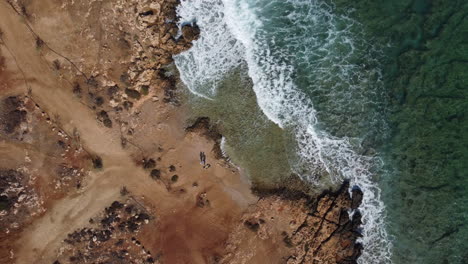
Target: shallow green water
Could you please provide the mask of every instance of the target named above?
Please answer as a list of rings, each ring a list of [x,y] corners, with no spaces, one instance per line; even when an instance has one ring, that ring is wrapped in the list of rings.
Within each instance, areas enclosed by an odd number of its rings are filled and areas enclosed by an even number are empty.
[[[192,118],[203,116],[209,117],[217,126],[226,139],[224,150],[233,163],[245,169],[254,184],[264,187],[274,187],[280,185],[284,177],[291,174],[284,133],[278,126],[266,118],[257,105],[255,95],[252,90],[252,84],[244,70],[238,69],[227,76],[219,85],[217,94],[212,101],[187,93],[191,111]]]

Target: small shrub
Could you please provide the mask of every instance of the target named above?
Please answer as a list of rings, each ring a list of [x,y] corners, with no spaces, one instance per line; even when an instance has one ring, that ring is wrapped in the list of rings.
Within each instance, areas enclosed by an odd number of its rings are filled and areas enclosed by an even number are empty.
[[[82,90],[79,84],[77,83],[76,83],[73,88],[73,94],[74,94],[79,97],[81,97]]]
[[[156,165],[156,163],[154,159],[144,159],[143,167],[146,169],[151,169],[155,167]]]
[[[103,120],[104,127],[105,126],[108,128],[112,128],[112,123],[111,119],[107,118]]]
[[[122,186],[121,190],[120,188],[120,192],[121,196],[124,196],[128,194],[129,192],[125,186]]]
[[[112,128],[112,121],[109,116],[107,112],[103,110],[101,110],[101,111],[97,113],[97,119],[103,123],[105,127]]]
[[[137,100],[141,98],[141,96],[139,92],[133,89],[129,89],[127,88],[126,87],[125,92],[129,97]]]
[[[21,12],[25,18],[26,17],[28,20],[30,17],[30,15],[27,10],[25,5],[23,4],[25,3],[20,3],[20,6]]]
[[[150,174],[151,177],[156,180],[159,179],[160,179],[161,175],[161,174],[160,170],[156,169],[153,169]]]
[[[254,232],[257,232],[260,227],[260,225],[258,223],[249,221],[250,220],[246,220],[244,223],[245,226],[250,230]]]
[[[55,70],[60,70],[61,68],[60,61],[56,59],[56,60],[53,61],[53,65]]]
[[[171,177],[171,181],[173,182],[177,182],[179,177],[178,175],[174,175]]]
[[[284,237],[283,241],[287,247],[292,248],[293,246],[291,239],[287,236],[285,237]]]
[[[104,101],[103,97],[100,96],[95,99],[95,104],[98,106],[102,106],[104,102]]]
[[[124,101],[123,105],[124,107],[127,111],[131,108],[133,107],[133,103],[129,101]]]
[[[123,83],[128,83],[129,79],[129,75],[127,73],[123,73],[120,77],[120,81]]]
[[[43,40],[39,37],[36,37],[36,47],[37,49],[41,49],[44,45],[45,44]]]
[[[107,91],[107,93],[109,97],[113,97],[119,90],[119,88],[116,84],[115,86],[109,87]]]
[[[101,157],[97,156],[96,156],[92,159],[93,165],[93,166],[95,169],[99,169],[103,168],[103,162]]]
[[[109,119],[108,113],[105,111],[103,110],[99,112],[98,115],[98,119],[102,120],[107,119]]]
[[[65,149],[66,145],[62,140],[58,140],[57,142],[58,146],[64,149]]]
[[[149,93],[149,86],[147,85],[142,85],[141,88],[141,93],[144,95],[148,95]]]
[[[3,197],[7,197],[5,196],[0,196],[0,211],[7,210],[10,208],[10,205],[8,201]]]
[[[94,76],[92,76],[87,80],[87,84],[95,88],[99,87],[98,86],[98,82]]]

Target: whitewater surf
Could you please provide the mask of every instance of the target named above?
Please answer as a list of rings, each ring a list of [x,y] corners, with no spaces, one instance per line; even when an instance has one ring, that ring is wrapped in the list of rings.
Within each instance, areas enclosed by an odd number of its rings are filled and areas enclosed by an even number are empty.
[[[264,115],[285,131],[285,137],[292,134],[292,153],[289,157],[290,168],[307,183],[320,188],[348,179],[364,191],[364,199],[359,209],[363,216],[362,242],[364,246],[363,254],[359,259],[359,263],[390,263],[392,245],[385,229],[385,207],[380,197],[380,191],[376,180],[383,163],[371,145],[384,137],[386,128],[383,116],[383,102],[378,64],[368,51],[376,49],[355,32],[360,25],[345,14],[335,14],[334,6],[318,1],[296,1],[202,0],[182,1],[178,9],[180,24],[197,22],[202,34],[190,50],[174,57],[183,82],[193,94],[207,99],[216,100],[218,84],[234,70],[246,64],[248,75],[251,79],[258,104]],[[229,146],[229,137],[222,143]]]

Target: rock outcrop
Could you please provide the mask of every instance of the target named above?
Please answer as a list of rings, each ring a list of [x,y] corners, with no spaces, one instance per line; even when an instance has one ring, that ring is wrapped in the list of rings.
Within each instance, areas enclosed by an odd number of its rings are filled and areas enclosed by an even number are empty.
[[[193,133],[197,133],[201,135],[210,140],[213,140],[215,143],[213,147],[212,151],[217,159],[223,159],[223,153],[221,147],[221,143],[222,135],[219,130],[217,126],[210,121],[210,118],[206,117],[199,117],[194,121],[192,125],[191,125],[186,128],[186,132]]]
[[[349,183],[345,182],[337,192],[327,191],[315,199],[303,195],[291,196],[286,197],[280,193],[269,195],[260,199],[258,203],[247,213],[243,217],[237,229],[232,233],[228,242],[227,251],[221,263],[259,263],[259,259],[266,258],[272,263],[278,263],[278,259],[282,263],[294,264],[307,263],[333,263],[348,264],[355,263],[361,253],[362,245],[356,241],[360,234],[358,229],[361,223],[361,216],[358,210],[353,211],[352,218],[348,213],[357,197],[351,197],[349,193]],[[263,251],[271,253],[264,255]]]
[[[200,31],[199,27],[195,24],[193,25],[184,25],[182,28],[182,36],[187,42],[191,42],[197,39],[198,39],[199,35],[200,35]]]
[[[285,237],[293,249],[293,253],[288,259],[287,264],[312,263],[355,263],[361,252],[363,246],[355,241],[360,235],[358,229],[361,224],[361,214],[356,210],[350,219],[348,212],[355,201],[354,195],[351,199],[349,192],[349,183],[345,182],[337,192],[327,192],[322,196],[317,199],[316,204],[312,206],[311,211],[298,228],[292,232],[290,236]]]

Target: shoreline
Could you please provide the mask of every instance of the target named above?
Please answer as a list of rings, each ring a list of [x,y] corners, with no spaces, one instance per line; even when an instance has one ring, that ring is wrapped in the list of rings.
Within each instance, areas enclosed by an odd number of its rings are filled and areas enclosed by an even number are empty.
[[[131,261],[138,263],[258,263],[267,260],[272,263],[311,263],[314,259],[328,263],[355,263],[363,247],[357,242],[360,217],[355,213],[351,220],[347,213],[360,199],[349,195],[346,183],[336,192],[329,191],[316,198],[309,196],[300,181],[293,188],[263,189],[246,181],[238,170],[220,158],[220,133],[203,117],[188,125],[186,107],[180,102],[175,78],[168,76],[165,68],[172,60],[171,56],[189,48],[197,35],[197,28],[186,25],[181,39],[176,39],[176,25],[165,21],[175,19],[176,2],[168,0],[153,2],[129,1],[97,6],[92,3],[67,3],[61,6],[51,1],[23,6],[18,2],[0,3],[1,55],[5,59],[0,72],[0,78],[5,84],[1,89],[0,120],[8,129],[2,129],[0,143],[2,182],[6,183],[7,202],[2,214],[0,263],[83,263],[87,261]],[[204,151],[210,167],[205,170],[199,163],[199,154]],[[23,190],[22,194],[14,193],[17,186]]]

